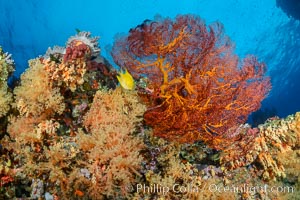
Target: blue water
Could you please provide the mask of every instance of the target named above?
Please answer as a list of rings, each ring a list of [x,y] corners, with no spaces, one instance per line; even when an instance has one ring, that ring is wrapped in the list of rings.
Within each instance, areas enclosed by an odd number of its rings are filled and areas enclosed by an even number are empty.
[[[100,36],[100,44],[103,56],[110,57],[109,50],[113,43],[115,34],[128,33],[129,29],[141,23],[146,19],[153,19],[155,15],[174,17],[178,14],[196,14],[202,17],[208,23],[219,21],[224,24],[226,32],[236,44],[236,53],[243,58],[247,54],[254,54],[268,65],[268,74],[272,79],[273,88],[267,99],[263,103],[263,108],[275,109],[278,115],[282,117],[300,110],[300,73],[300,22],[288,17],[286,13],[276,6],[276,0],[253,0],[249,1],[241,0],[140,0],[84,0],[51,0],[46,1],[36,0],[0,0],[0,44],[5,50],[13,54],[17,67],[15,75],[19,76],[27,67],[27,60],[44,54],[48,46],[63,45],[68,37],[75,34],[75,29],[90,31],[95,36]]]

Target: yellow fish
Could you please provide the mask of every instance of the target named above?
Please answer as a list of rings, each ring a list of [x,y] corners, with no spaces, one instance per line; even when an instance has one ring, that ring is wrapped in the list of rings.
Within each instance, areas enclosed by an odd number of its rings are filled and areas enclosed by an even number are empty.
[[[117,74],[117,78],[121,86],[125,89],[129,90],[133,90],[135,86],[135,83],[133,78],[129,72],[128,72],[126,68],[125,71],[121,70],[119,74],[118,76]]]

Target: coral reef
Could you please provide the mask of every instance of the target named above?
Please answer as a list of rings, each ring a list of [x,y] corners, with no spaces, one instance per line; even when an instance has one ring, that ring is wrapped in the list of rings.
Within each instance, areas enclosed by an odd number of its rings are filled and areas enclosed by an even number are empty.
[[[61,196],[65,199],[76,198],[78,195],[94,199],[100,199],[108,197],[128,196],[127,186],[135,183],[135,176],[141,176],[138,171],[142,158],[139,154],[144,145],[142,139],[133,135],[135,128],[142,120],[141,116],[145,110],[145,106],[138,101],[138,96],[133,92],[124,92],[119,88],[113,91],[98,91],[95,95],[94,100],[89,111],[85,116],[82,128],[76,132],[76,136],[71,137],[58,135],[58,130],[62,127],[55,119],[45,120],[37,124],[41,119],[32,118],[31,122],[28,118],[20,118],[24,121],[12,121],[13,127],[8,128],[12,137],[16,139],[16,143],[12,146],[16,154],[21,155],[22,163],[22,172],[28,176],[47,184],[46,191],[56,195]],[[34,181],[32,186],[33,188],[38,184]],[[22,126],[22,131],[17,127]],[[86,127],[87,133],[83,128]]]
[[[44,56],[29,61],[29,67],[22,75],[18,84],[13,88],[7,87],[7,79],[13,70],[13,63],[9,55],[0,51],[0,88],[3,92],[0,97],[0,127],[1,133],[0,156],[0,199],[91,199],[132,199],[143,200],[192,199],[241,200],[262,199],[298,199],[300,189],[300,161],[300,112],[283,119],[274,116],[256,128],[244,123],[249,113],[257,109],[270,89],[269,79],[264,76],[265,66],[250,55],[241,64],[232,52],[232,43],[223,34],[221,25],[217,23],[207,28],[199,17],[184,14],[174,20],[160,18],[155,21],[147,21],[131,30],[128,36],[117,39],[112,52],[115,60],[126,73],[118,74],[109,62],[99,54],[98,37],[92,37],[89,32],[79,32],[68,40],[65,47],[57,47],[49,48]]]
[[[184,143],[202,140],[214,147],[219,148],[232,139],[228,129],[245,122],[249,114],[259,108],[261,100],[265,98],[270,88],[269,78],[264,77],[265,65],[252,56],[245,58],[242,63],[238,62],[237,56],[233,54],[233,46],[228,37],[224,35],[222,26],[219,22],[208,27],[199,17],[190,15],[182,15],[173,20],[166,18],[157,19],[153,21],[147,20],[142,24],[130,30],[128,36],[119,38],[115,41],[112,52],[113,59],[118,65],[125,68],[137,79],[147,75],[148,81],[148,88],[143,93],[148,104],[148,109],[144,115],[146,123],[152,127],[155,135],[174,141]]]
[[[89,37],[90,33],[79,34],[81,40],[76,40],[74,36],[68,43],[65,51],[56,47],[52,50],[48,50],[44,57],[35,59],[29,61],[29,67],[21,76],[20,84],[14,89],[15,101],[13,105],[15,110],[8,119],[10,124],[7,128],[10,137],[2,139],[3,148],[11,153],[6,156],[2,166],[5,173],[2,179],[6,185],[10,182],[18,180],[27,185],[31,184],[31,198],[40,198],[46,193],[54,198],[59,196],[63,199],[82,197],[87,198],[99,198],[123,196],[129,195],[125,186],[133,184],[136,176],[141,176],[138,171],[142,158],[138,153],[144,146],[141,138],[135,136],[135,127],[141,125],[142,117],[146,107],[139,102],[139,98],[135,91],[124,91],[120,88],[116,88],[116,74],[104,58],[93,58],[91,54],[99,53],[99,49],[84,43],[84,37]],[[5,198],[11,198],[12,194],[5,194]],[[91,42],[96,43],[96,39],[92,38]],[[8,163],[14,162],[7,167]],[[21,188],[22,184],[16,187]],[[65,75],[70,72],[69,76]]]
[[[276,179],[281,177],[286,178],[284,163],[280,161],[280,155],[291,154],[297,149],[299,149],[300,142],[299,125],[298,128],[300,112],[290,116],[285,119],[272,119],[257,128],[251,129],[248,125],[240,129],[242,133],[240,140],[229,146],[223,151],[220,159],[222,164],[225,168],[230,170],[249,165],[252,163],[260,165],[262,169],[260,174],[264,180]]]

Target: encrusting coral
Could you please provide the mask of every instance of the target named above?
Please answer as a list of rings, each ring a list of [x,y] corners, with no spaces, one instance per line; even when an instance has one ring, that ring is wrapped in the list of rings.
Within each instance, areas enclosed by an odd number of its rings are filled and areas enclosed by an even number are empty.
[[[249,114],[260,107],[260,103],[265,97],[271,88],[269,78],[264,77],[265,65],[252,56],[245,58],[242,63],[238,63],[238,57],[233,54],[233,46],[228,37],[223,34],[222,24],[216,23],[207,27],[199,17],[190,15],[182,15],[173,20],[169,18],[163,19],[157,19],[153,21],[147,20],[142,24],[130,30],[128,36],[119,38],[115,41],[112,51],[113,60],[121,67],[125,68],[136,78],[147,76],[149,84],[147,88],[142,92],[148,105],[148,109],[144,115],[145,122],[152,127],[155,135],[174,141],[193,143],[198,140],[202,140],[214,147],[219,148],[232,138],[227,131],[228,129],[245,122]]]

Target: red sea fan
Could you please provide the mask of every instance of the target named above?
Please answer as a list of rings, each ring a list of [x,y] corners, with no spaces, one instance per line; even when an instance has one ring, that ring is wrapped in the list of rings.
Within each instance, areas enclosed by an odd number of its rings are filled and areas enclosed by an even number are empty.
[[[147,91],[154,91],[147,95],[148,109],[144,115],[145,122],[153,127],[155,135],[171,140],[178,141],[182,143],[203,140],[215,147],[229,140],[228,129],[245,122],[249,114],[260,107],[260,103],[265,97],[271,87],[269,78],[264,77],[265,65],[252,56],[246,58],[240,64],[237,56],[233,54],[233,46],[228,37],[223,34],[223,27],[219,22],[207,27],[199,17],[188,15],[178,16],[175,20],[168,19],[160,19],[153,21],[148,20],[130,31],[128,36],[118,38],[114,44],[112,54],[115,61],[119,66],[124,67],[136,78],[147,76],[149,82]]]

